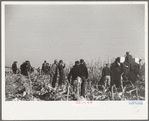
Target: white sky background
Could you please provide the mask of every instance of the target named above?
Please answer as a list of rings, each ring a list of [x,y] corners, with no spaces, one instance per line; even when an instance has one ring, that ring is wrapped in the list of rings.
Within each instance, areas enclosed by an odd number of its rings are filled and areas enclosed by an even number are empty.
[[[10,66],[17,59],[19,68],[20,64],[26,60],[30,60],[32,66],[37,67],[41,66],[41,65],[45,59],[50,63],[53,63],[54,59],[63,59],[66,64],[82,58],[86,61],[94,60],[100,57],[102,61],[108,58],[115,58],[119,56],[124,56],[128,50],[132,56],[144,59],[145,57],[145,5],[132,4],[126,5],[73,5],[68,5],[6,5],[5,8],[5,48],[6,54],[5,52],[6,59],[5,57],[6,66]]]

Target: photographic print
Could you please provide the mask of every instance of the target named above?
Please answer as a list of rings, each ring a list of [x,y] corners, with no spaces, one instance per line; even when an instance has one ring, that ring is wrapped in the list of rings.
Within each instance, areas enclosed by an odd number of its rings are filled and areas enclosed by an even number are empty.
[[[2,15],[3,27],[3,37],[2,41],[3,53],[3,97],[3,101],[6,103],[20,102],[31,103],[45,102],[45,104],[51,103],[54,105],[61,103],[69,103],[82,106],[86,105],[87,107],[90,105],[108,103],[113,103],[117,104],[118,102],[127,103],[130,105],[143,105],[143,102],[147,101],[148,87],[147,79],[148,63],[147,25],[147,2],[134,3],[132,2],[124,3],[120,4],[120,2],[80,2],[29,2],[25,3],[21,2],[3,2]]]

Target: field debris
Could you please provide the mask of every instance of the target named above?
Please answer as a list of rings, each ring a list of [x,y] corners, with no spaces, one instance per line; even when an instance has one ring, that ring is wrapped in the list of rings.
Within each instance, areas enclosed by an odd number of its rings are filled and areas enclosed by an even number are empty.
[[[85,98],[80,96],[80,95],[75,94],[72,90],[72,86],[71,85],[67,83],[63,84],[61,88],[60,87],[52,88],[51,84],[50,83],[50,76],[46,75],[42,75],[32,74],[29,79],[29,77],[20,75],[21,74],[6,74],[5,89],[5,100],[8,101],[107,101],[111,100],[111,91],[110,93],[109,89],[100,89],[96,87],[96,86],[92,84],[91,87],[87,85],[86,96]],[[122,96],[122,91],[114,93],[114,100],[123,100],[121,101],[128,100],[145,100],[145,82],[139,82],[139,81],[135,84],[135,88],[129,87],[125,90],[124,96]]]

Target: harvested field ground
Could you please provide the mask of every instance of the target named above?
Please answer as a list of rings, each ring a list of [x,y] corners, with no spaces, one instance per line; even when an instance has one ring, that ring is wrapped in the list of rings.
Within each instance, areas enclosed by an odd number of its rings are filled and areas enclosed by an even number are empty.
[[[76,95],[72,92],[72,88],[71,86],[67,84],[67,80],[65,80],[66,83],[61,87],[63,88],[57,88],[53,89],[50,84],[50,76],[46,75],[40,75],[36,73],[31,74],[30,78],[28,77],[23,76],[19,74],[14,74],[6,72],[5,75],[5,100],[8,101],[72,101],[76,100],[81,101],[87,101],[85,100],[92,101],[110,101],[111,99],[110,91],[107,89],[108,90],[101,89],[98,87],[94,85],[94,78],[89,77],[92,79],[92,83],[90,87],[88,82],[88,85],[87,83],[86,98],[82,98]],[[133,88],[128,85],[124,94],[124,96],[122,96],[122,91],[120,90],[119,89],[117,93],[114,92],[114,99],[115,101],[120,100],[124,101],[133,100],[145,100],[145,82],[136,81],[135,88]],[[137,96],[137,92],[135,89],[139,90],[138,91],[138,95]]]

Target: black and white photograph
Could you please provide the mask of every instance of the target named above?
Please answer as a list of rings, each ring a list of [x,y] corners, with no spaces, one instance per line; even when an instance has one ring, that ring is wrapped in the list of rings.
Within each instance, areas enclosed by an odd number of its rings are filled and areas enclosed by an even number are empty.
[[[3,56],[2,61],[2,74],[3,78],[2,83],[2,90],[3,102],[8,103],[26,103],[42,103],[60,106],[60,103],[70,104],[74,106],[82,106],[87,108],[93,105],[102,104],[121,103],[127,103],[128,106],[134,105],[141,109],[137,109],[139,118],[143,114],[142,118],[145,119],[147,112],[141,112],[144,105],[148,106],[146,102],[148,99],[148,39],[148,16],[147,18],[148,12],[147,2],[134,2],[129,1],[125,2],[63,2],[3,2],[2,7],[2,52]],[[14,120],[18,118],[13,117]],[[94,119],[94,117],[90,118],[89,119]],[[99,119],[96,116],[95,119]]]

